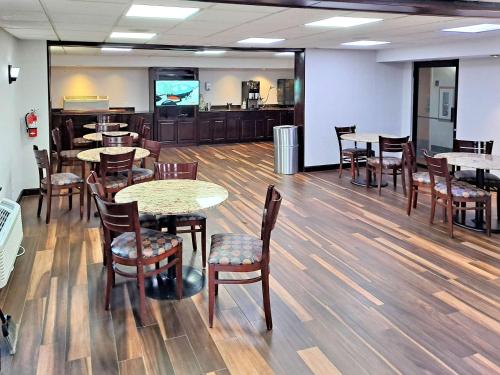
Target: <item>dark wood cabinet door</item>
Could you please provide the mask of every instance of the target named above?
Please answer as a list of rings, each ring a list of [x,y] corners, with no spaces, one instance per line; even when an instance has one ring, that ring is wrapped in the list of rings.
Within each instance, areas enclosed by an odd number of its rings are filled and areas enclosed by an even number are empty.
[[[242,119],[241,122],[241,140],[251,140],[255,139],[256,133],[255,124],[256,126],[256,121],[253,119]]]
[[[177,124],[175,120],[162,120],[158,122],[159,126],[158,133],[159,131],[159,141],[165,143],[170,143],[174,144],[177,143],[177,133],[176,126]]]
[[[212,127],[213,141],[216,142],[224,142],[226,139],[226,120],[224,119],[214,119],[212,123]]]
[[[211,121],[209,120],[199,120],[198,122],[199,142],[202,143],[211,143],[213,138],[212,136],[212,132]]]
[[[264,119],[257,119],[255,122],[255,127],[256,131],[255,136],[256,139],[264,139],[266,136],[266,124]]]
[[[196,143],[196,134],[195,119],[183,119],[178,121],[177,129],[178,131],[178,144],[191,144]]]
[[[266,118],[266,132],[265,137],[268,139],[273,139],[273,128],[279,124],[276,118],[274,117],[270,117]]]
[[[294,125],[294,111],[292,110],[283,110],[282,112],[281,110],[280,121],[280,125]]]
[[[227,118],[226,131],[226,139],[229,141],[239,141],[240,139],[240,130],[241,118],[237,118],[237,117],[233,118],[229,117]]]

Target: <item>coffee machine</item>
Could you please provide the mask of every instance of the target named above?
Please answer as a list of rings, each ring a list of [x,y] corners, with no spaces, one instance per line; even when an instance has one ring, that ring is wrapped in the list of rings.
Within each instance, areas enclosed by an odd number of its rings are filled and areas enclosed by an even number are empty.
[[[250,81],[242,81],[242,101],[246,103],[246,109],[259,109],[260,89],[260,81],[248,80]]]

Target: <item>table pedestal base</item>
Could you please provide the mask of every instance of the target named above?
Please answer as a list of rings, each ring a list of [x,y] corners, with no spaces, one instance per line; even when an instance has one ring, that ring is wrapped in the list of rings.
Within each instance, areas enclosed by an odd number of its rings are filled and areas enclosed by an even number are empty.
[[[486,224],[483,220],[481,223],[477,223],[474,213],[469,213],[466,215],[465,222],[462,222],[460,215],[455,215],[453,220],[456,226],[479,232],[486,232]],[[500,220],[496,218],[492,217],[491,222],[491,233],[500,233]]]
[[[176,292],[177,278],[169,278],[166,272],[157,276],[145,280],[145,290],[147,297],[159,300],[165,300],[176,299]],[[201,270],[188,266],[182,266],[183,278],[183,298],[190,297],[200,292],[205,287],[205,277]]]
[[[350,180],[353,185],[366,187],[367,182],[365,177],[359,176],[354,179]],[[374,182],[372,178],[372,180],[369,186],[374,188],[378,187],[376,180]],[[382,182],[381,186],[384,187],[385,187],[389,184],[387,182],[383,181]]]

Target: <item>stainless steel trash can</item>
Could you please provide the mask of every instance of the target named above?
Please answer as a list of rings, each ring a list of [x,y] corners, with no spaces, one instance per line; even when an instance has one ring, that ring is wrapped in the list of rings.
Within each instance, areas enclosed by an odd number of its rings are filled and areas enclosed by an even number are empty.
[[[282,174],[294,174],[298,172],[298,127],[291,125],[284,125],[280,126],[275,126],[273,130],[274,138],[274,151],[275,155],[274,162],[274,167],[275,173]]]

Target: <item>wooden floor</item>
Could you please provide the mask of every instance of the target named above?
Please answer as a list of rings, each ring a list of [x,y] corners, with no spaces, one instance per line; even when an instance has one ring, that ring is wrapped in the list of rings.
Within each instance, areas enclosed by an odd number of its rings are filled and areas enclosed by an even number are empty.
[[[10,284],[0,294],[0,304],[21,324],[17,355],[11,357],[3,350],[1,358],[2,374],[218,374],[354,374],[500,374],[500,235],[490,237],[458,229],[454,240],[448,238],[446,228],[440,220],[433,226],[428,225],[429,201],[423,196],[415,214],[408,218],[404,212],[405,202],[401,190],[384,189],[380,198],[374,190],[351,186],[348,173],[340,180],[336,171],[306,173],[293,176],[278,176],[273,173],[272,145],[268,143],[168,149],[162,151],[162,161],[199,160],[199,179],[212,181],[227,187],[231,196],[226,203],[208,213],[209,232],[232,231],[258,234],[266,184],[275,183],[282,193],[284,201],[276,229],[273,233],[271,264],[271,296],[274,324],[273,332],[265,331],[260,284],[221,287],[217,302],[214,329],[207,328],[207,291],[181,301],[148,301],[149,326],[138,328],[138,294],[134,282],[118,279],[113,291],[111,312],[103,309],[104,275],[97,218],[80,222],[77,209],[67,211],[67,201],[61,201],[49,226],[36,219],[36,198],[26,198],[22,201],[26,253],[18,259]],[[190,238],[185,236],[185,262],[200,266],[201,254],[192,254]]]

